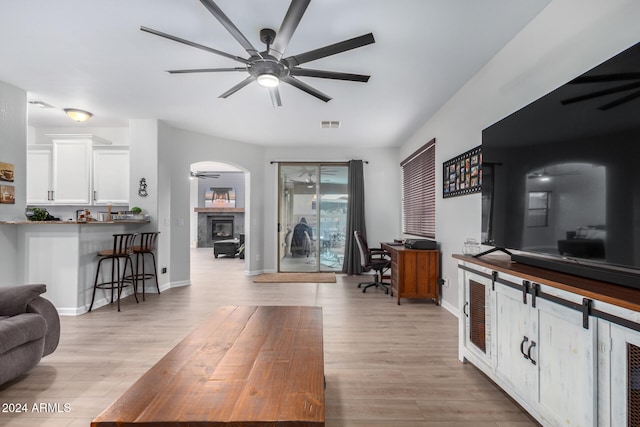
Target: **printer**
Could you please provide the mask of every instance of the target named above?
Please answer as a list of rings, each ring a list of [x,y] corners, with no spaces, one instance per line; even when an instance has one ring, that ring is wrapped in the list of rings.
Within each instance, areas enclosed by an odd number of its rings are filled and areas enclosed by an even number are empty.
[[[433,250],[437,249],[437,243],[435,240],[427,239],[405,239],[404,246],[409,249],[428,250]]]

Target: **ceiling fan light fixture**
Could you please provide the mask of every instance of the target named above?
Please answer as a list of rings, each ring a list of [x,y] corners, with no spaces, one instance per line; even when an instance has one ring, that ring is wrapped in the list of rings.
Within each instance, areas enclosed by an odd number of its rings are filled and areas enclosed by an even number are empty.
[[[278,77],[276,75],[268,73],[265,73],[258,75],[256,79],[258,84],[263,87],[270,88],[276,87],[279,85],[280,81]]]
[[[89,112],[82,110],[69,108],[65,108],[64,110],[68,117],[78,122],[84,122],[86,121],[93,116],[93,114]]]

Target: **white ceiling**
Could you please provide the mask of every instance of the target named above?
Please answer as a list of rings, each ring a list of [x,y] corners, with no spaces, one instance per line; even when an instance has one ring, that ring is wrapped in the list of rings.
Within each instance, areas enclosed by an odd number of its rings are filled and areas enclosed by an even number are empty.
[[[238,62],[140,31],[142,25],[245,58],[247,53],[198,0],[1,0],[0,11],[0,80],[26,90],[29,100],[41,100],[57,108],[48,109],[29,107],[29,124],[36,127],[71,126],[111,127],[127,125],[127,119],[160,119],[173,126],[228,139],[273,146],[338,146],[387,147],[401,144],[532,19],[551,0],[314,0],[309,6],[286,51],[285,57],[372,32],[377,43],[300,66],[308,68],[372,75],[368,83],[300,77],[305,82],[333,97],[327,104],[289,85],[281,85],[282,108],[272,108],[268,92],[253,83],[225,100],[217,97],[246,77],[245,72],[169,75],[167,69],[237,67]],[[257,49],[263,50],[258,31],[266,26],[277,30],[291,1],[287,0],[215,0],[218,5]],[[67,106],[94,112],[94,118],[82,125],[70,121],[61,110]],[[343,123],[339,129],[321,129],[320,121],[337,119]]]

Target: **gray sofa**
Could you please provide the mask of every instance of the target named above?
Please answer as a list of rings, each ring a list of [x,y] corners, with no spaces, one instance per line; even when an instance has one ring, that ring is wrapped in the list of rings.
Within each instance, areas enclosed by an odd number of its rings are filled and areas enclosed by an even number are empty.
[[[52,353],[57,347],[60,336],[60,321],[57,311],[51,302],[40,296],[46,289],[46,285],[24,285],[20,286],[0,287],[0,384],[10,381],[29,371],[38,364],[42,357]]]

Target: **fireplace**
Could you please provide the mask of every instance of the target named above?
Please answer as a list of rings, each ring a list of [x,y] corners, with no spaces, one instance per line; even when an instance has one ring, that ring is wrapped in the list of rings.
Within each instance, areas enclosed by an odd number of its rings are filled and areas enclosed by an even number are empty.
[[[225,240],[234,238],[234,216],[212,216],[211,219],[211,237],[212,241]]]
[[[201,248],[206,247],[212,248],[216,241],[231,239],[236,238],[244,233],[244,212],[212,212],[206,211],[204,212],[198,212],[197,239],[197,247]]]

